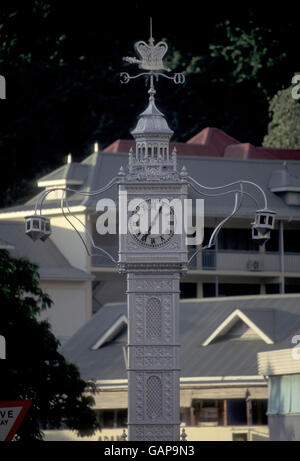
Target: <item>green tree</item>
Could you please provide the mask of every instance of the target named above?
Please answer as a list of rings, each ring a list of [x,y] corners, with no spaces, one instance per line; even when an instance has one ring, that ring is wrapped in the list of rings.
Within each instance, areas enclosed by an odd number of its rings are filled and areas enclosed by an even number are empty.
[[[32,405],[30,409],[18,431],[19,440],[41,440],[43,436],[42,429],[49,428],[67,427],[82,435],[92,435],[98,426],[96,415],[91,406],[94,402],[93,395],[96,391],[94,383],[87,383],[81,379],[78,369],[72,364],[68,363],[58,351],[59,343],[52,333],[48,321],[37,321],[37,316],[42,310],[50,307],[52,302],[48,295],[43,292],[39,286],[39,276],[35,265],[24,259],[11,258],[6,250],[0,250],[0,334],[6,337],[7,359],[0,361],[7,363],[7,371],[1,376],[0,387],[0,400],[11,400],[32,399]]]
[[[282,8],[279,4],[267,9],[244,5],[240,8],[223,3],[216,8],[214,1],[201,5],[201,28],[193,1],[179,9],[169,0],[150,5],[142,0],[119,3],[117,9],[114,2],[102,2],[100,16],[95,9],[95,2],[72,3],[55,0],[1,0],[0,17],[0,73],[5,76],[7,84],[7,99],[0,102],[0,152],[1,160],[0,183],[0,206],[11,206],[24,201],[34,194],[35,179],[60,166],[68,152],[72,152],[74,161],[79,161],[90,153],[95,139],[102,149],[118,138],[127,138],[147,100],[144,83],[136,80],[127,85],[120,85],[119,73],[127,70],[121,56],[134,55],[132,46],[135,41],[148,38],[149,15],[153,16],[153,32],[157,43],[165,33],[170,52],[167,59],[172,61],[170,67],[186,73],[186,85],[171,88],[168,80],[158,82],[157,102],[175,132],[173,140],[185,141],[207,126],[216,126],[241,141],[260,145],[268,123],[268,99],[286,85],[287,80],[294,70],[294,64],[299,59],[298,40],[299,21],[292,8]],[[129,65],[130,73],[134,73],[134,67]]]
[[[268,132],[263,141],[263,147],[300,149],[300,99],[294,99],[292,96],[292,92],[293,86],[288,87],[288,88],[278,91],[270,102],[269,110],[270,112],[271,120],[268,126]]]
[[[234,26],[228,19],[224,23],[218,24],[216,27],[222,30],[222,44],[209,44],[212,58],[220,58],[229,63],[232,76],[236,84],[249,80],[255,80],[258,88],[262,88],[267,95],[270,88],[270,81],[266,86],[263,77],[264,73],[271,68],[273,71],[276,66],[280,66],[287,56],[286,52],[280,50],[278,37],[270,27],[261,26],[256,26],[254,20],[250,20],[246,27],[242,27]]]

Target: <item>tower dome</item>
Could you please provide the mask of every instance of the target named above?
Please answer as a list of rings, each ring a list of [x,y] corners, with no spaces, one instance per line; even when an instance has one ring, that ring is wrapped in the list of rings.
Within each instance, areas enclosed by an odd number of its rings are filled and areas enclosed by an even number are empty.
[[[131,133],[135,139],[136,143],[136,160],[143,162],[157,162],[161,161],[163,162],[169,160],[169,142],[173,132],[169,127],[167,122],[164,116],[156,106],[154,98],[155,90],[152,86],[149,91],[150,96],[148,106],[145,111],[140,114],[136,128]]]

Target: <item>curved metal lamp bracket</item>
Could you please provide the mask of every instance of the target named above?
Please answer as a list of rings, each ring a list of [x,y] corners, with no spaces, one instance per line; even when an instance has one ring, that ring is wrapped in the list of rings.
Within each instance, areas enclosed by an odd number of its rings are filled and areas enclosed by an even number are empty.
[[[42,215],[42,209],[44,201],[49,194],[55,191],[61,191],[62,193],[60,204],[63,215],[67,221],[75,231],[79,237],[83,244],[86,250],[88,255],[91,256],[90,252],[83,238],[69,218],[65,213],[64,208],[67,208],[68,214],[74,218],[82,225],[85,230],[88,237],[93,248],[103,253],[107,257],[116,265],[118,264],[111,254],[103,248],[96,245],[92,236],[89,230],[85,224],[76,216],[71,212],[66,196],[66,192],[72,192],[81,195],[90,197],[99,195],[109,189],[115,185],[120,183],[121,179],[119,177],[115,177],[110,181],[103,187],[95,191],[91,192],[84,192],[76,190],[66,187],[65,188],[59,187],[53,188],[43,192],[38,198],[35,205],[35,215],[38,216],[38,206],[40,209],[40,215]],[[40,208],[39,205],[39,200],[40,202]]]
[[[245,180],[240,180],[221,186],[212,187],[203,185],[199,183],[193,178],[191,176],[187,176],[186,179],[189,185],[197,192],[202,196],[211,197],[218,197],[234,193],[235,197],[234,207],[231,213],[218,224],[214,230],[210,238],[208,245],[198,248],[189,259],[187,264],[189,264],[199,252],[201,250],[208,249],[215,245],[216,238],[222,228],[226,222],[232,218],[239,210],[242,204],[244,196],[247,196],[252,199],[255,203],[257,208],[260,208],[257,200],[251,193],[244,191],[244,185],[250,185],[256,187],[261,193],[263,197],[264,205],[264,210],[268,210],[266,194],[260,186],[253,182]],[[230,190],[221,192],[222,189],[225,189],[229,187],[237,186],[238,185],[240,189],[230,189]],[[203,191],[202,189],[210,191],[220,191],[216,193],[208,193]]]

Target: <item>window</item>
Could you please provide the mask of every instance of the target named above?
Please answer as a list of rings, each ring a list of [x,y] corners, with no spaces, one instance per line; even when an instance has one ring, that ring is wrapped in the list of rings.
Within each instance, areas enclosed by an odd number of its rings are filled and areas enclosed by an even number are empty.
[[[285,284],[285,293],[299,293],[300,291],[300,284]]]
[[[253,251],[258,251],[259,248],[257,243],[253,241],[252,236],[251,229],[249,225],[249,228],[241,229],[234,228],[234,229],[225,228],[220,231],[218,238],[218,249],[223,250],[230,250]]]
[[[180,298],[184,299],[191,298],[196,298],[197,296],[197,283],[181,283],[180,286]]]
[[[242,433],[236,432],[238,433],[233,433],[232,436],[232,441],[247,441],[248,439],[247,437],[247,433]]]
[[[278,252],[279,250],[279,241],[278,230],[272,230],[270,234],[270,238],[267,242],[265,247],[267,252]]]
[[[300,252],[300,247],[299,230],[291,230],[287,229],[289,230],[284,230],[284,248],[285,252]]]
[[[214,283],[203,283],[203,297],[215,297],[216,295],[216,288]]]
[[[105,410],[103,411],[99,411],[98,418],[99,416],[99,422],[102,428],[113,428],[114,426],[114,410]]]
[[[248,425],[247,414],[247,404],[246,399],[231,399],[227,400],[221,399],[214,400],[208,399],[193,399],[191,408],[187,408],[181,409],[181,421],[186,423],[187,426],[231,426]],[[267,415],[266,417],[268,401],[265,399],[249,400],[250,408],[249,425],[267,425]]]
[[[251,400],[252,410],[252,424],[255,425],[266,425],[268,424],[267,415],[267,409],[268,401],[265,399],[260,399],[258,400]]]
[[[228,400],[227,401],[227,424],[230,425],[246,425],[247,423],[246,399],[230,399]]]
[[[203,269],[216,269],[216,250],[214,249],[207,249],[202,251],[202,265]]]
[[[258,284],[225,284],[221,283],[220,285],[219,283],[219,296],[227,296],[252,295],[256,295],[260,294],[260,285]]]
[[[206,227],[204,230],[204,233],[203,246],[206,246],[209,242],[209,240],[214,229],[215,228],[210,228]]]
[[[192,403],[192,417],[190,421],[190,425],[195,426],[212,426],[223,425],[223,416],[224,400],[199,399],[195,399]]]
[[[127,409],[112,409],[110,410],[97,410],[98,419],[100,424],[100,427],[104,429],[107,428],[117,428],[126,427],[127,425]]]
[[[266,293],[267,294],[276,294],[280,293],[280,285],[278,284],[267,284],[265,285]]]
[[[127,413],[127,409],[121,409],[117,411],[117,426],[120,427],[127,427],[127,418],[128,420]]]

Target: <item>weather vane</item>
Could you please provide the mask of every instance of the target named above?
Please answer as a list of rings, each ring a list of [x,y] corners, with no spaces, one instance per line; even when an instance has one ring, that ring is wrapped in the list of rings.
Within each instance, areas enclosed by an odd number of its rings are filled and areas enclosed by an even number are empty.
[[[161,71],[165,71],[170,72],[171,70],[163,65],[163,59],[168,49],[167,43],[161,41],[154,45],[154,40],[152,34],[152,18],[150,18],[150,37],[148,42],[149,44],[143,41],[139,41],[135,43],[134,47],[139,59],[132,57],[124,57],[123,60],[133,64],[137,64],[140,69],[147,71],[148,72],[143,72],[134,76],[130,76],[127,72],[122,72],[120,75],[122,84],[126,84],[131,80],[143,76],[150,77],[150,88],[153,88],[153,76],[158,81],[159,76],[167,78],[174,81],[175,84],[183,84],[185,81],[185,77],[183,73],[176,73],[170,77]]]

